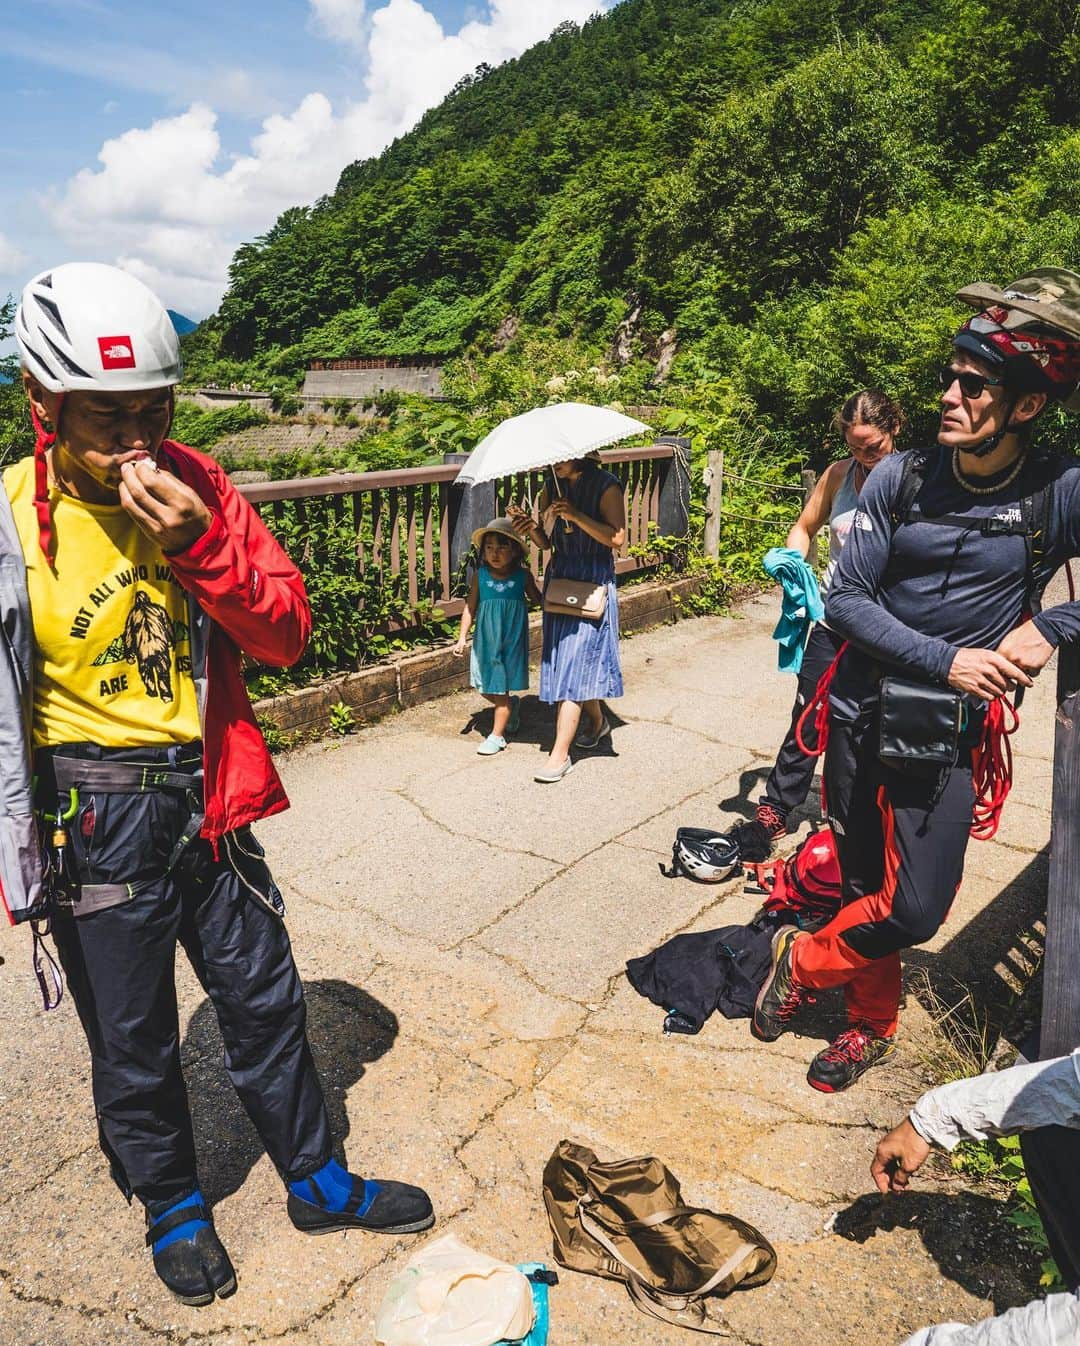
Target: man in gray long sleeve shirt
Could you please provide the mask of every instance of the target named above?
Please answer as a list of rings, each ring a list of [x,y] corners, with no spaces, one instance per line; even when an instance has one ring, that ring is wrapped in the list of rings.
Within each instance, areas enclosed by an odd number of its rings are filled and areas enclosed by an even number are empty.
[[[842,873],[844,905],[835,919],[814,934],[783,928],[774,939],[773,968],[760,993],[753,1023],[754,1035],[771,1041],[790,1027],[808,991],[843,985],[850,1025],[811,1062],[807,1082],[826,1093],[844,1089],[893,1050],[901,988],[900,951],[933,938],[954,898],[973,821],[972,750],[980,740],[987,703],[1017,687],[1029,686],[1061,640],[1080,636],[1080,604],[1064,604],[1031,618],[1030,611],[1051,573],[1080,550],[1080,460],[1041,454],[1030,443],[1035,420],[1052,400],[1080,410],[1080,275],[1043,269],[1001,293],[978,285],[960,293],[967,301],[998,300],[955,335],[952,362],[941,370],[942,412],[937,448],[889,458],[871,473],[827,599],[828,623],[850,641],[831,688],[824,789]],[[965,719],[954,766],[920,768],[914,761],[879,758],[880,684],[884,674],[963,694]]]
[[[870,1171],[880,1192],[904,1192],[934,1145],[951,1152],[961,1140],[982,1140],[1056,1125],[1080,1130],[1080,1049],[1071,1055],[946,1084],[923,1095],[903,1122],[880,1141]],[[952,1323],[924,1329],[910,1338],[903,1346],[1070,1346],[1080,1340],[1080,1298],[1074,1293],[1054,1295],[970,1327]],[[1073,1219],[1080,1235],[1080,1212],[1073,1210]],[[1076,1278],[1063,1269],[1067,1284]]]

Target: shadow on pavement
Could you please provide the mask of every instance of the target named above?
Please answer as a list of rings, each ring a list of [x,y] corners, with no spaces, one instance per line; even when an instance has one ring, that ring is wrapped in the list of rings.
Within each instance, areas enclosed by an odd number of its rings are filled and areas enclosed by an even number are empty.
[[[866,1194],[838,1213],[832,1228],[838,1236],[863,1245],[881,1233],[903,1230],[915,1230],[943,1276],[977,1297],[991,1297],[996,1314],[1028,1301],[1039,1293],[1040,1257],[1024,1244],[1019,1231],[1005,1220],[1010,1203],[966,1192],[942,1193],[912,1191],[899,1195]]]
[[[747,820],[754,817],[757,805],[757,799],[772,769],[770,765],[745,770],[740,774],[738,786],[734,794],[719,801],[717,807],[723,811]]]
[[[536,695],[522,695],[520,702],[520,726],[510,737],[514,743],[532,744],[545,753],[550,752],[554,738],[554,707],[540,701]],[[476,736],[482,740],[493,731],[494,706],[484,705],[472,713],[459,732],[459,737]],[[619,755],[613,747],[612,736],[604,738],[595,749],[572,749],[575,758],[582,755],[615,757]],[[626,722],[613,712],[609,703],[601,701],[613,731],[620,729]]]
[[[265,1149],[242,1107],[222,1064],[223,1047],[213,1007],[207,998],[199,1005],[191,1020],[181,1051],[188,1085],[202,1191],[211,1206],[239,1189]],[[392,1011],[361,989],[341,980],[327,979],[305,983],[308,1034],[325,1095],[337,1159],[344,1161],[343,1144],[350,1130],[346,1106],[347,1091],[365,1074],[365,1066],[387,1054],[396,1040],[399,1024]]]
[[[944,1007],[953,1007],[957,1029],[971,1041],[984,1040],[991,1045],[1003,1034],[1015,1043],[1029,1025],[1017,1021],[1018,995],[998,969],[1002,967],[1021,988],[1031,979],[1035,958],[1020,942],[1020,937],[1031,932],[1035,923],[1045,918],[1047,896],[1049,847],[1033,856],[1024,869],[962,927],[937,954],[917,948],[906,951],[904,958],[908,993],[914,995],[935,1018],[939,1018]]]
[[[753,818],[766,782],[772,770],[772,765],[746,769],[740,774],[738,786],[735,793],[719,801],[717,807],[723,811],[747,820]],[[820,794],[820,776],[815,776],[805,801],[791,810],[788,816],[788,832],[793,834],[804,820],[815,828],[823,824]],[[784,838],[779,845],[784,846]]]

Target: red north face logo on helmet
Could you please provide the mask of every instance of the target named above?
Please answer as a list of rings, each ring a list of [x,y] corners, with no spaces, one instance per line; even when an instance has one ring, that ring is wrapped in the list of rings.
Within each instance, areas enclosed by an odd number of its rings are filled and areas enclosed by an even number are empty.
[[[137,367],[132,347],[131,338],[125,335],[117,336],[98,337],[98,341],[103,370],[130,369]]]

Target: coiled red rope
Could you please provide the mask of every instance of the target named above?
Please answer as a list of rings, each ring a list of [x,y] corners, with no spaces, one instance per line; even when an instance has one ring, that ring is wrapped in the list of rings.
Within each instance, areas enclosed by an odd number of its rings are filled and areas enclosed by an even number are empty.
[[[1005,801],[1011,789],[1013,760],[1010,736],[1019,728],[1020,716],[1012,702],[1007,697],[998,697],[988,705],[981,741],[972,751],[973,784],[975,797],[970,835],[974,840],[989,840],[997,833]]]
[[[1010,737],[1019,727],[1020,715],[1009,698],[1001,697],[989,703],[980,741],[972,751],[972,764],[974,793],[973,818],[970,834],[974,840],[990,840],[998,830],[1004,805],[1012,786],[1013,758]],[[847,647],[846,641],[828,668],[819,680],[813,696],[803,710],[796,724],[795,737],[801,752],[812,757],[820,756],[827,749],[829,724],[829,692],[839,661]],[[804,736],[807,725],[811,720],[816,731],[816,745],[809,747]]]

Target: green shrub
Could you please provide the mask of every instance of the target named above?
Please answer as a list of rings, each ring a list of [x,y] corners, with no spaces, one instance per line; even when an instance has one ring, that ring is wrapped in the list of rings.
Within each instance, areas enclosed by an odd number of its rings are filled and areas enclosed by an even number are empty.
[[[172,438],[196,448],[210,449],[221,439],[249,428],[267,423],[268,417],[265,412],[255,409],[248,402],[212,409],[203,409],[188,400],[180,399],[177,403],[171,433]]]
[[[355,731],[356,723],[351,709],[344,701],[339,701],[330,707],[329,713],[330,727],[333,732],[343,736]]]
[[[981,1142],[964,1142],[953,1152],[952,1165],[955,1170],[999,1186],[1011,1197],[1014,1203],[1008,1218],[1013,1225],[1020,1230],[1025,1242],[1042,1258],[1040,1284],[1048,1294],[1066,1290],[1055,1262],[1050,1254],[1048,1242],[1025,1171],[1018,1137],[1010,1136]]]

